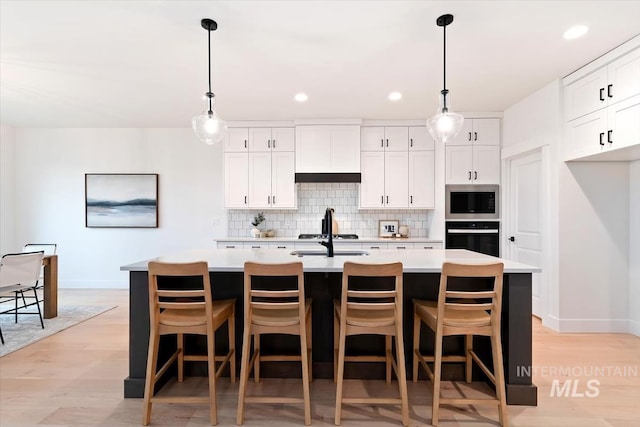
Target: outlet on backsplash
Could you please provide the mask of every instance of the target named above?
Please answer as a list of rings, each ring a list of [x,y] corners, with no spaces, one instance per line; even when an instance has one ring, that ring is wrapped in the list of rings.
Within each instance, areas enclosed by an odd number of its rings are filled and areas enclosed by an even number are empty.
[[[269,228],[276,230],[276,236],[296,238],[300,233],[321,233],[321,219],[327,207],[332,207],[335,211],[335,217],[339,224],[340,233],[351,234],[357,234],[361,237],[378,237],[378,220],[398,220],[400,225],[408,225],[410,237],[428,237],[429,224],[433,215],[433,210],[358,210],[358,186],[354,183],[301,183],[298,189],[298,211],[282,210],[268,210],[264,212],[265,222]],[[250,229],[248,225],[256,212],[244,210],[228,210],[228,237],[250,237]]]

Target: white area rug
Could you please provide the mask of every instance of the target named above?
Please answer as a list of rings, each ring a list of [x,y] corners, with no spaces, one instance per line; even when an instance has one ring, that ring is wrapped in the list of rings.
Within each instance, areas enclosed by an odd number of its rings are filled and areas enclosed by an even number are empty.
[[[44,319],[45,328],[43,330],[37,315],[26,315],[18,316],[18,323],[14,323],[14,316],[9,314],[0,315],[0,325],[5,343],[4,345],[0,344],[0,357],[4,356],[17,350],[91,318],[115,308],[115,306],[67,306],[69,307],[58,307],[58,316],[52,319]],[[36,307],[29,307],[30,311]]]

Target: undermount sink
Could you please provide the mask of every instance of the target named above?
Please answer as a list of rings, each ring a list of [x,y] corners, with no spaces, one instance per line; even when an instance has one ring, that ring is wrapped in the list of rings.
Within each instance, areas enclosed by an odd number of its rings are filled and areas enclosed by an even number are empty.
[[[290,255],[294,255],[299,257],[308,256],[327,256],[327,250],[295,250],[290,253]],[[365,256],[369,255],[369,252],[361,250],[334,250],[334,256]]]

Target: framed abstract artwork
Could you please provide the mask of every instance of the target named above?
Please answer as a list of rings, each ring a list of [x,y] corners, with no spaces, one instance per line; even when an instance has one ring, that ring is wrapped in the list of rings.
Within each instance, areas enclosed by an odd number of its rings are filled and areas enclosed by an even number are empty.
[[[379,237],[394,237],[396,233],[399,233],[399,220],[379,220]]]
[[[85,174],[85,227],[140,228],[158,228],[158,174]]]

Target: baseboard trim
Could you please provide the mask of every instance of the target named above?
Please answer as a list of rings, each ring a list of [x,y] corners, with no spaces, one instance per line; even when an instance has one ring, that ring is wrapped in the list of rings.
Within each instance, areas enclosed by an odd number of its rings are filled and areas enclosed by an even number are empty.
[[[630,333],[630,321],[627,319],[559,319],[559,332],[593,333]]]
[[[542,322],[543,326],[550,328],[557,332],[560,330],[560,319],[556,317],[551,315],[546,315],[548,316],[544,316]]]
[[[629,320],[629,333],[630,333],[636,336],[640,337],[640,322],[635,320]]]

